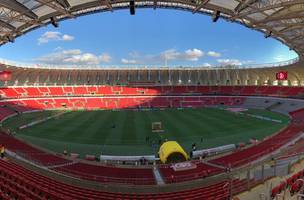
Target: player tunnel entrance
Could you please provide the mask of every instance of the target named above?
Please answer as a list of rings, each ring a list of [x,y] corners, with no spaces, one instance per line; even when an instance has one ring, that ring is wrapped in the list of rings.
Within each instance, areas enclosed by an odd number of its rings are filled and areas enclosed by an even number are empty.
[[[184,149],[175,141],[169,141],[162,144],[159,150],[159,156],[162,163],[171,163],[182,162],[188,160],[189,157],[188,156]]]

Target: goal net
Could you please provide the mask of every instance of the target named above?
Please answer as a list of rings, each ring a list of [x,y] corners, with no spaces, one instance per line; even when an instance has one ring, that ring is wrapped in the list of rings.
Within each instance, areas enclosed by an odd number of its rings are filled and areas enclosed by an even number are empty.
[[[162,122],[152,122],[152,132],[163,132],[164,131],[162,127]]]

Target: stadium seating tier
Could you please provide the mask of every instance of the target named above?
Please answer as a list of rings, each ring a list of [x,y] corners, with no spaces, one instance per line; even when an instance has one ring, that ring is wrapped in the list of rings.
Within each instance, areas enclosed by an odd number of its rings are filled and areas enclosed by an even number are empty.
[[[263,96],[296,97],[302,94],[303,89],[299,87],[283,87],[229,86],[187,86],[137,87],[105,86],[60,86],[50,87],[18,87],[0,88],[0,93],[2,97],[0,104],[0,121],[9,116],[23,112],[39,110],[64,108],[71,109],[109,109],[142,108],[194,107],[211,106],[216,105],[237,106],[241,106],[245,100],[247,96]],[[142,184],[150,185],[155,184],[155,180],[153,176],[152,169],[134,169],[123,169],[112,167],[97,166],[81,163],[74,163],[57,155],[47,153],[23,142],[18,140],[8,134],[0,133],[0,140],[11,150],[20,154],[26,158],[44,166],[65,165],[54,169],[57,171],[85,179],[103,182],[113,183]],[[292,122],[288,127],[277,134],[264,140],[249,148],[226,155],[209,161],[212,163],[232,168],[242,166],[249,163],[253,160],[257,159],[276,150],[298,135],[303,128],[304,110],[298,110],[294,112],[291,112]],[[39,181],[36,180],[33,188],[41,190],[39,194],[35,194],[26,188],[20,186],[19,182],[13,182],[17,179],[10,180],[4,178],[0,184],[0,194],[4,199],[11,195],[19,199],[34,198],[39,198],[37,195],[41,194],[42,190],[51,199],[69,199],[67,196],[71,195],[71,199],[99,199],[95,196],[82,198],[74,193],[75,187],[72,194],[68,190],[63,194],[48,191],[48,193],[38,186]],[[166,183],[189,181],[211,175],[222,173],[224,170],[213,167],[207,164],[198,163],[197,169],[183,172],[175,172],[171,169],[167,167],[159,168],[162,174]],[[202,196],[206,195],[206,199],[226,199],[228,194],[226,190],[224,191],[215,186],[215,189],[195,189],[181,193],[187,199],[201,199]],[[141,198],[147,198],[174,199],[177,193],[167,194],[150,194]],[[11,163],[1,161],[1,167],[12,165],[6,168],[8,174],[10,173],[9,168],[15,168],[21,171],[25,170]],[[123,199],[129,195],[129,199],[133,198],[131,194],[111,194],[109,199]],[[195,191],[199,195],[190,195]],[[234,95],[242,95],[235,98]],[[213,195],[209,192],[214,190]],[[1,176],[7,176],[2,173]],[[225,185],[226,182],[220,183]],[[106,196],[109,194],[101,194]],[[118,197],[115,195],[123,195]]]

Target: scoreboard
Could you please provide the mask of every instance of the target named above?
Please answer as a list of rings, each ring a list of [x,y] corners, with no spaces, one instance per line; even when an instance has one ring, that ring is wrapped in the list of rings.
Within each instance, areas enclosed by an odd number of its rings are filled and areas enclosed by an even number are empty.
[[[5,71],[0,71],[0,81],[7,81],[11,80],[12,74],[12,72],[11,71],[3,70]]]
[[[288,78],[288,72],[286,71],[279,71],[281,72],[277,72],[276,75],[276,80],[287,80]]]

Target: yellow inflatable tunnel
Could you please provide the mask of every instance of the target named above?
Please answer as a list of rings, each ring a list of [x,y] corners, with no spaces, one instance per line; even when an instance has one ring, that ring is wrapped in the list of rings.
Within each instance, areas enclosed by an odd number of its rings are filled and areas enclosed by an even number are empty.
[[[159,157],[162,163],[163,163],[182,162],[188,160],[188,156],[184,149],[175,141],[168,141],[164,143],[163,143],[160,148],[159,151]]]

